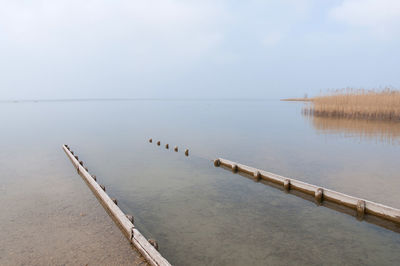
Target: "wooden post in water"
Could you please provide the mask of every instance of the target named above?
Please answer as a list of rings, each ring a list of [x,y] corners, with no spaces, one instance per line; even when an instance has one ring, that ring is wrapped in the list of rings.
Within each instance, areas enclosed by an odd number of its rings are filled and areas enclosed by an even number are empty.
[[[232,164],[231,168],[233,173],[237,173],[238,172],[238,168],[237,164]]]
[[[261,177],[261,175],[259,171],[255,171],[253,176],[254,176],[255,181],[258,182],[260,181]]]
[[[363,219],[364,217],[365,212],[365,208],[366,204],[364,200],[358,200],[356,210],[357,208],[357,216],[359,219]]]
[[[144,257],[150,265],[157,266],[170,266],[170,264],[157,250],[154,246],[150,244],[147,240],[135,227],[133,223],[133,218],[127,217],[117,205],[117,201],[112,199],[106,194],[104,186],[99,185],[83,166],[83,162],[78,160],[78,156],[73,156],[68,145],[63,145],[63,149],[74,166],[96,196],[102,204],[109,212],[117,223],[119,224],[122,231],[129,240]]]
[[[323,189],[321,188],[317,188],[314,195],[315,197],[316,202],[319,204],[321,204],[323,199]]]
[[[283,186],[286,192],[289,192],[290,190],[290,181],[291,180],[288,179],[284,180]]]

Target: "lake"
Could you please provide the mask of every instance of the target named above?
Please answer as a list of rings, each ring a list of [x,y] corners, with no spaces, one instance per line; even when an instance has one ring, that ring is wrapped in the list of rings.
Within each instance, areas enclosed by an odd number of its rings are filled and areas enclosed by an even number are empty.
[[[400,164],[400,128],[399,123],[371,121],[350,121],[302,116],[302,103],[271,100],[123,100],[117,101],[72,101],[0,103],[1,137],[0,163],[2,190],[7,190],[8,184],[12,184],[17,175],[46,186],[45,180],[58,173],[72,173],[64,178],[80,178],[61,149],[62,144],[68,144],[98,178],[98,182],[105,185],[109,195],[118,199],[118,204],[124,212],[134,214],[136,227],[147,237],[158,239],[161,254],[174,265],[280,265],[295,264],[394,265],[400,263],[400,234],[331,209],[317,206],[311,202],[214,166],[212,160],[220,157],[278,174],[391,206],[400,209]],[[20,163],[13,165],[8,158],[14,158]],[[183,152],[187,147],[191,152],[187,158]],[[176,144],[180,152],[172,151]],[[53,185],[48,190],[58,190]],[[161,146],[154,144],[160,139]],[[167,142],[171,148],[164,149]],[[147,141],[153,137],[153,144]]]

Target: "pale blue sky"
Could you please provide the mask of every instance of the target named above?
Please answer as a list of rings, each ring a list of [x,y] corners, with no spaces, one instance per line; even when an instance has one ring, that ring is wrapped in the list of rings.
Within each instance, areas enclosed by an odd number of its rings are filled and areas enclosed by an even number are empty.
[[[389,86],[400,88],[400,0],[323,0],[232,1],[216,0],[189,1],[169,0],[124,1],[112,0],[82,1],[74,0],[10,1],[0,0],[0,99],[103,98],[109,97],[204,98],[273,98],[302,96],[306,93],[312,95],[329,88],[355,87],[360,88],[378,88]]]

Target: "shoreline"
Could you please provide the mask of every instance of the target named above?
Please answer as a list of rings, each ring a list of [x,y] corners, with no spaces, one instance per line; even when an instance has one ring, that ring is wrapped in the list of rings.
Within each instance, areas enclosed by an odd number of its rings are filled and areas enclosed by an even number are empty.
[[[285,99],[280,99],[280,101],[293,101],[306,102],[310,102],[314,100],[311,98],[283,98]]]

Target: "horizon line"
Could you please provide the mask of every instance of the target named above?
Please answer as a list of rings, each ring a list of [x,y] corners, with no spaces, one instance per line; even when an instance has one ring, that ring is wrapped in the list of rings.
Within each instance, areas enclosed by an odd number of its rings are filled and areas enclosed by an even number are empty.
[[[0,100],[0,103],[15,103],[38,102],[75,102],[96,101],[256,101],[277,100],[281,98],[221,98],[167,98],[145,97],[141,97],[139,98],[69,98],[37,99],[16,99]]]

